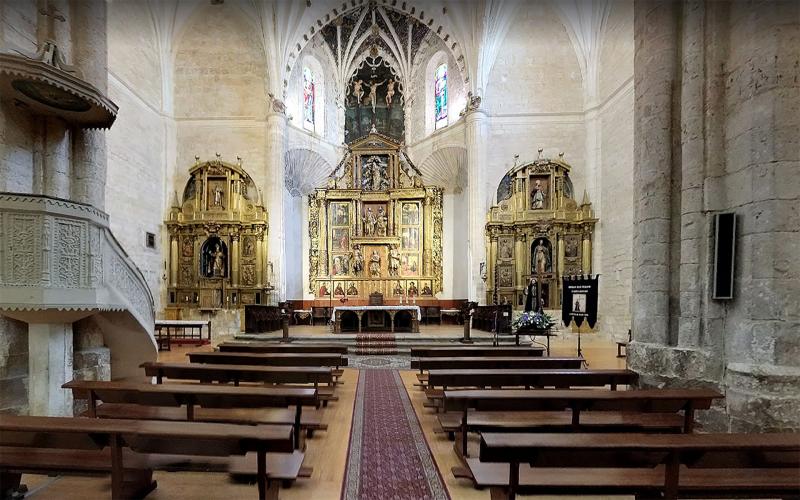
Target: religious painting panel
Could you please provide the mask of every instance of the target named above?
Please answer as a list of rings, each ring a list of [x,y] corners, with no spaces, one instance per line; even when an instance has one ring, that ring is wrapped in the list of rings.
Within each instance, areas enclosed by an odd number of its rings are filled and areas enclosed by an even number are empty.
[[[405,288],[403,282],[399,280],[392,282],[392,295],[397,296],[401,296],[405,295]]]
[[[531,274],[546,274],[552,272],[552,246],[550,242],[547,238],[537,238],[531,245]]]
[[[254,264],[244,264],[241,266],[242,274],[242,285],[252,286],[256,284],[256,272]]]
[[[332,258],[332,266],[331,268],[333,276],[345,276],[350,274],[349,263],[349,254],[335,254]]]
[[[251,258],[255,257],[255,237],[251,235],[246,235],[243,237],[242,250],[242,256],[247,259],[247,258]]]
[[[182,239],[181,253],[183,257],[191,259],[194,254],[194,241],[192,237],[188,236],[184,236]]]
[[[225,178],[214,179],[210,178],[207,183],[208,188],[207,199],[207,210],[225,210],[228,201],[225,199],[227,182]]]
[[[401,246],[403,250],[419,250],[419,229],[415,227],[406,227],[402,228],[401,235]]]
[[[332,226],[350,226],[349,208],[350,204],[346,202],[335,202],[330,204],[331,222]]]
[[[577,234],[569,234],[565,236],[565,257],[568,259],[577,259],[580,257],[579,253],[579,249],[581,241],[581,235]]]
[[[331,232],[331,248],[335,251],[339,251],[344,252],[349,251],[350,245],[350,239],[349,228],[333,228]]]
[[[407,295],[410,297],[418,297],[419,295],[419,289],[416,281],[408,281],[407,291]]]
[[[530,177],[530,209],[536,210],[550,209],[550,175],[534,175]]]
[[[334,292],[334,296],[339,297],[341,297],[345,296],[345,287],[346,283],[343,281],[336,281],[335,284]]]
[[[409,254],[407,253],[402,255],[401,260],[401,276],[418,276],[420,268],[419,263],[419,254]]]
[[[513,287],[513,265],[508,264],[504,264],[497,267],[498,271],[498,287]]]
[[[501,305],[505,305],[509,304],[513,306],[514,302],[514,296],[511,294],[499,294],[498,299],[499,304]]]
[[[389,155],[371,155],[362,157],[361,176],[362,189],[366,191],[381,191],[389,189]]]
[[[358,286],[357,288],[358,283],[356,282],[348,282],[347,289],[347,295],[350,296],[357,296],[359,293]]]
[[[362,217],[362,234],[365,236],[374,236],[385,237],[388,233],[388,212],[386,203],[364,203]]]
[[[322,297],[326,297],[330,295],[332,282],[322,282],[319,287],[318,294],[318,295]]]
[[[433,296],[432,284],[430,280],[422,280],[421,283],[421,295],[424,296],[429,296],[427,297]]]
[[[509,260],[513,258],[513,237],[509,236],[503,236],[498,238],[498,255],[499,259],[504,260]]]
[[[401,210],[401,225],[406,226],[418,226],[420,222],[420,208],[419,203],[415,202],[403,202]]]
[[[193,284],[194,280],[193,278],[192,265],[190,264],[183,264],[180,269],[181,269],[180,276],[180,283],[185,286],[189,286]]]

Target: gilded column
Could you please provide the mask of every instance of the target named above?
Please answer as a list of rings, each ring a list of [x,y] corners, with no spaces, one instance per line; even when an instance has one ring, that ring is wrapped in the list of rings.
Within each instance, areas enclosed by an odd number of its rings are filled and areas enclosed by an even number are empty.
[[[591,233],[588,228],[584,228],[583,234],[582,247],[582,274],[588,275],[592,273],[592,250]]]
[[[233,287],[237,287],[239,284],[239,238],[240,238],[238,234],[232,235],[231,254],[231,278]]]
[[[565,245],[564,236],[561,234],[557,235],[558,240],[557,245],[557,259],[558,257],[557,270],[558,274],[557,278],[561,278],[564,274],[565,268]]]
[[[171,235],[170,240],[170,260],[169,265],[170,279],[171,287],[177,287],[178,265],[178,235]]]
[[[487,261],[487,285],[489,288],[487,291],[497,292],[494,290],[495,280],[495,270],[497,259],[497,251],[498,243],[497,234],[493,231],[490,235],[490,249]]]
[[[329,275],[329,269],[328,240],[327,236],[328,220],[327,201],[323,194],[318,200],[319,206],[319,250],[319,256],[320,268],[319,275]]]
[[[261,289],[264,285],[264,275],[263,270],[265,266],[264,261],[265,261],[263,248],[264,248],[265,239],[263,233],[259,232],[257,235],[256,252],[256,287]]]
[[[525,251],[524,246],[525,240],[525,236],[524,232],[517,230],[514,235],[515,241],[514,257],[516,274],[515,283],[517,289],[521,290],[525,288],[524,277],[525,261],[524,257]]]
[[[433,216],[432,203],[433,199],[428,195],[424,199],[424,224],[422,233],[423,249],[423,271],[425,276],[428,276],[432,274],[432,263],[431,263],[433,228]]]

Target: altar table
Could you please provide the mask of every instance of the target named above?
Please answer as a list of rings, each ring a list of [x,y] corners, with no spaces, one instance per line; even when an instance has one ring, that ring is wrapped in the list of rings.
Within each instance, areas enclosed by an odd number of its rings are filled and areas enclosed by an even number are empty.
[[[368,306],[340,306],[334,307],[332,316],[333,328],[334,333],[342,333],[341,326],[342,313],[347,312],[352,312],[358,317],[358,332],[362,331],[364,313],[375,312],[383,312],[388,314],[390,318],[390,330],[393,334],[395,326],[395,317],[397,313],[403,311],[408,312],[411,316],[411,331],[414,333],[419,333],[419,323],[421,319],[421,311],[419,306],[413,305],[372,305]]]

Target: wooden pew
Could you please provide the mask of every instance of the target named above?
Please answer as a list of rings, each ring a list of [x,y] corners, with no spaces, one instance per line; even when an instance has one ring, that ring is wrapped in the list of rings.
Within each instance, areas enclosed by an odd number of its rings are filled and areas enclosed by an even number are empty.
[[[418,368],[421,372],[425,370],[488,369],[580,369],[584,359],[579,357],[545,357],[526,356],[522,357],[428,357],[411,360],[411,368]]]
[[[435,347],[428,347],[411,347],[410,354],[412,358],[435,357],[452,357],[467,356],[490,357],[494,356],[507,357],[518,357],[527,356],[542,357],[545,349],[541,347],[521,347],[505,346],[501,347],[489,346]]]
[[[259,499],[277,498],[278,481],[271,481],[268,475],[266,458],[267,452],[281,452],[292,453],[292,428],[288,426],[248,426],[190,422],[172,422],[56,417],[35,417],[0,415],[0,467],[7,481],[18,484],[22,472],[81,472],[83,465],[88,472],[110,472],[112,479],[112,499],[142,497],[156,487],[149,470],[171,456],[180,455],[179,460],[187,460],[187,456],[227,457],[255,452],[257,456],[257,476]],[[125,465],[126,449],[143,455],[132,465],[138,469],[134,489],[126,491],[125,476],[132,467]],[[110,463],[102,463],[105,457],[110,457]],[[151,457],[151,455],[167,455],[167,457]]]
[[[225,342],[218,345],[220,352],[240,352],[263,353],[333,353],[345,355],[349,352],[346,345],[336,344],[288,344],[264,342]]]
[[[476,486],[490,486],[493,491],[492,498],[515,498],[516,493],[535,494],[585,494],[636,495],[641,497],[674,499],[683,496],[695,498],[712,497],[732,498],[795,497],[800,494],[800,434],[542,434],[484,433],[481,442],[480,461],[468,458],[467,463],[473,474]]]
[[[669,432],[680,431],[691,434],[694,424],[694,411],[709,409],[714,399],[721,399],[723,394],[707,389],[683,389],[612,391],[571,389],[573,390],[469,390],[445,391],[443,409],[453,411],[439,416],[439,420],[444,430],[452,434],[457,428],[461,435],[461,452],[467,457],[467,432],[530,432],[541,430],[548,432],[626,431],[633,432]],[[481,413],[470,413],[470,409]],[[679,410],[683,412],[683,416],[678,415]]]
[[[549,369],[458,369],[456,370],[429,370],[428,375],[428,387],[425,391],[430,402],[423,403],[427,407],[439,408],[438,402],[444,398],[444,393],[447,388],[503,388],[507,387],[542,388],[551,387],[559,389],[568,389],[572,387],[603,387],[608,386],[615,391],[618,385],[630,385],[638,380],[638,376],[635,372],[627,370]]]
[[[256,366],[332,366],[337,369],[341,366],[347,366],[347,358],[338,353],[260,353],[238,352],[191,352],[186,354],[192,363],[249,365]]]
[[[295,448],[299,449],[301,444],[302,406],[318,407],[319,403],[316,389],[280,387],[276,388],[245,387],[193,384],[147,384],[113,381],[71,381],[61,387],[72,390],[75,399],[85,399],[89,400],[88,417],[136,419],[203,421],[209,422],[247,424],[280,424],[293,426],[295,437]],[[296,407],[287,423],[285,418],[271,420],[266,412],[240,411],[245,409],[286,408],[290,406]],[[103,402],[98,408],[97,401]]]

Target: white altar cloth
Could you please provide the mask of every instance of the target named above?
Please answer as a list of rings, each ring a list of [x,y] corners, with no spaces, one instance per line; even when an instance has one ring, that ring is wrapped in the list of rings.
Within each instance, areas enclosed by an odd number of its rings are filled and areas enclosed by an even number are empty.
[[[364,311],[416,311],[417,321],[421,321],[421,311],[419,306],[413,305],[373,305],[369,306],[334,306],[332,320],[336,321],[337,316],[336,315],[338,311],[351,311],[355,312]]]

